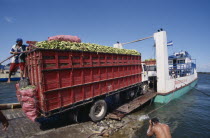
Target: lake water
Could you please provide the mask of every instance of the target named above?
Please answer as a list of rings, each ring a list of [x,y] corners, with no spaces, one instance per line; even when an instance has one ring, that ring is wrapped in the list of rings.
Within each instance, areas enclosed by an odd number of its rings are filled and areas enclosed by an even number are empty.
[[[193,89],[189,92],[183,96],[178,99],[172,101],[166,105],[153,103],[152,105],[147,105],[142,109],[130,115],[137,117],[141,117],[139,121],[142,121],[144,125],[135,131],[135,134],[131,137],[136,138],[147,138],[146,133],[148,126],[148,119],[154,117],[159,117],[160,122],[168,124],[170,126],[172,135],[173,138],[210,138],[210,97],[205,95],[198,91]],[[15,81],[9,84],[0,82],[0,103],[10,103],[17,102],[15,95]],[[198,84],[195,88],[210,95],[210,74],[199,74]],[[163,107],[153,112],[147,116],[142,117],[141,115],[145,115],[150,112],[160,107],[160,106],[164,106]]]
[[[150,106],[144,107],[144,109],[134,113],[134,115],[139,116],[146,114],[161,106],[164,106],[163,107],[155,111],[150,114],[149,115],[150,118],[157,117],[159,118],[160,122],[168,124],[171,130],[172,136],[174,138],[210,138],[210,97],[203,94],[203,93],[199,92],[196,90],[192,89],[191,91],[179,98],[172,101],[166,105],[161,104],[157,104],[155,103]],[[210,74],[199,74],[198,77],[198,82],[196,88],[197,89],[210,95]],[[143,127],[139,128],[135,133],[134,138],[146,138],[146,132],[148,128],[148,119],[144,119],[146,120],[143,120],[144,124]]]
[[[16,82],[7,83],[5,82],[0,82],[0,104],[5,103],[17,103],[17,101],[15,87]]]

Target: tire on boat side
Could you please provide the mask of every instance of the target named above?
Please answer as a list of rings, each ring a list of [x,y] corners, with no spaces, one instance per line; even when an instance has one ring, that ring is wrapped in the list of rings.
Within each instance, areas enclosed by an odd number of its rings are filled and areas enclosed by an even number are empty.
[[[107,112],[107,102],[106,104],[105,100],[99,100],[97,101],[92,105],[90,109],[89,116],[93,122],[97,122],[103,119],[105,116]]]

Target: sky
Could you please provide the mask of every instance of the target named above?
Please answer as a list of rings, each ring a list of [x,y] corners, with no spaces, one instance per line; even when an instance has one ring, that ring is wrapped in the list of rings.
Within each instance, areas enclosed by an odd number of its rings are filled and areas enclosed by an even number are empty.
[[[173,47],[168,47],[169,55],[182,50],[189,52],[194,60],[196,58],[197,67],[198,71],[210,72],[210,0],[0,0],[0,62],[10,56],[9,52],[13,44],[14,45],[17,38],[22,38],[24,42],[28,40],[35,41],[42,41],[47,40],[48,37],[56,35],[71,35],[80,37],[83,43],[94,43],[107,46],[111,46],[118,41],[122,43],[128,42],[153,35],[158,29],[163,28],[167,33],[167,37],[168,41],[172,40],[174,44]],[[143,41],[130,44],[124,46],[125,49],[135,49],[141,53],[143,60],[146,59],[155,57],[154,40],[153,38]]]

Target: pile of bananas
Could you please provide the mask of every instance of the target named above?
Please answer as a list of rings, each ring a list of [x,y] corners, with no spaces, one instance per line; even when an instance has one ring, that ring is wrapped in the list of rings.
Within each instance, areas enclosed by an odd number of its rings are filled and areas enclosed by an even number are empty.
[[[62,41],[41,41],[43,42],[38,42],[36,45],[37,47],[47,49],[53,49],[70,50],[77,50],[84,51],[95,52],[108,53],[123,54],[136,55],[140,55],[140,53],[138,51],[134,50],[120,49],[107,46],[97,45],[99,44],[83,43],[78,43]]]
[[[37,86],[29,85],[23,88],[20,89],[22,90],[33,89],[37,88],[35,87]]]
[[[156,59],[149,58],[151,59],[146,59],[145,62],[150,61],[156,61]]]

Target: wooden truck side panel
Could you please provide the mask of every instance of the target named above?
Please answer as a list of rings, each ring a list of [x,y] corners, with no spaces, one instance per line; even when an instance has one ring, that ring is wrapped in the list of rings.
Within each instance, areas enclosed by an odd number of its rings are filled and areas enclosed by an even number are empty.
[[[28,54],[27,59],[27,67],[29,78],[31,84],[37,86],[38,90],[38,107],[40,111],[45,113],[67,107],[73,104],[87,100],[95,97],[104,95],[120,89],[122,89],[136,84],[141,82],[141,74],[142,70],[141,65],[141,56],[131,55],[114,54],[102,53],[90,52],[78,51],[54,50],[38,49]]]

